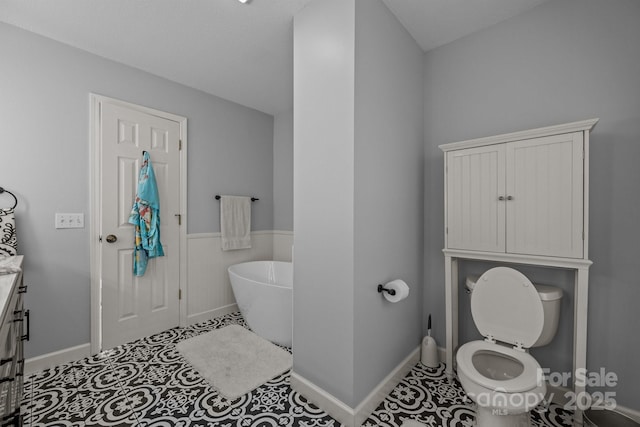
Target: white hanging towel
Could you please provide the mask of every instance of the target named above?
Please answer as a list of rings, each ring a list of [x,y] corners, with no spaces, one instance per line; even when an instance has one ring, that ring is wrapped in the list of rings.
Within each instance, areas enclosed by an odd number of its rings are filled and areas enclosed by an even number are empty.
[[[228,196],[222,195],[220,199],[221,240],[221,246],[223,251],[251,248],[250,230],[251,218],[251,198],[240,196]]]

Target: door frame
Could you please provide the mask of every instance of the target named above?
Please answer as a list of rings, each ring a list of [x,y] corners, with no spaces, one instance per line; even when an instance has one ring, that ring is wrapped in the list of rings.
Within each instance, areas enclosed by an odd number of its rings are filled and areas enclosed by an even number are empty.
[[[186,287],[187,279],[187,148],[187,121],[185,117],[116,99],[96,94],[90,92],[90,231],[90,267],[91,289],[91,343],[90,350],[92,355],[100,352],[102,348],[101,283],[101,244],[99,240],[100,231],[101,175],[101,165],[100,110],[102,103],[109,103],[177,122],[180,126],[180,135],[181,145],[179,167],[180,190],[179,211],[181,218],[181,224],[179,228],[179,287],[181,294],[181,298],[179,302],[179,326],[186,326],[187,303]]]

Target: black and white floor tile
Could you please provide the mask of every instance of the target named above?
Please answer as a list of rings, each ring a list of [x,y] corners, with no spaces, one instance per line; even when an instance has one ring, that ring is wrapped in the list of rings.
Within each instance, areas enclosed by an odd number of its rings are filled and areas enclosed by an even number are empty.
[[[185,328],[175,328],[104,352],[97,355],[31,375],[25,382],[25,391],[21,408],[26,426],[71,426],[75,427],[94,426],[185,427],[189,426],[218,427],[297,426],[306,427],[340,427],[339,423],[289,387],[289,372],[282,374],[246,395],[234,400],[229,400],[219,395],[182,357],[175,347],[176,342],[231,324],[247,325],[238,312]],[[365,423],[364,427],[385,426],[399,427],[406,421],[413,420],[428,426],[472,426],[474,419],[473,407],[457,382],[451,383],[446,378],[443,365],[437,370],[418,364],[378,407]],[[536,427],[562,427],[571,425],[571,413],[553,404],[546,408],[542,407],[532,413],[532,424]]]
[[[446,377],[443,363],[436,369],[427,367],[419,363],[407,375],[368,418],[363,427],[387,426],[400,427],[405,421],[414,421],[430,427],[446,426],[451,427],[465,427],[474,425],[475,416],[473,404],[466,396],[461,386],[457,380],[450,382]],[[555,404],[548,404],[537,407],[532,413],[531,421],[533,427],[565,427],[572,426],[572,413]]]

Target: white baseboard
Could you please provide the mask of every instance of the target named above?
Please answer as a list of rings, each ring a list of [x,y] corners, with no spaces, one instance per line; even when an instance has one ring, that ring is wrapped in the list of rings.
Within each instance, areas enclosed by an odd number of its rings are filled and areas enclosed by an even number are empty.
[[[346,404],[337,398],[303,377],[292,371],[290,380],[292,389],[300,393],[334,418],[347,427],[358,427],[366,420],[375,409],[379,405],[420,359],[420,347],[417,347],[390,373],[383,379],[355,409]]]
[[[355,415],[354,409],[332,395],[296,373],[292,371],[290,379],[290,385],[292,389],[302,395],[321,409],[330,415],[345,427],[354,427]]]
[[[355,409],[355,426],[360,426],[371,414],[376,408],[402,380],[420,360],[420,346],[418,346],[391,372],[385,377]]]
[[[87,343],[31,358],[25,360],[25,374],[27,375],[47,369],[52,367],[79,360],[89,356],[90,354],[90,343]]]
[[[195,314],[188,316],[186,326],[202,322],[231,313],[239,311],[238,307],[236,303],[218,308]]]

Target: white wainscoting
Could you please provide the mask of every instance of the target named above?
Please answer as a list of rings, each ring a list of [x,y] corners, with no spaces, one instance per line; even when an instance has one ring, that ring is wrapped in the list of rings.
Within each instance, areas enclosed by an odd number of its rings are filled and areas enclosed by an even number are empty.
[[[252,248],[248,249],[229,251],[221,251],[220,233],[203,233],[187,235],[187,283],[186,296],[187,300],[186,319],[186,324],[198,323],[237,310],[236,304],[231,287],[227,272],[227,268],[231,265],[243,262],[257,260],[270,260],[291,261],[291,247],[293,240],[293,232],[268,230],[251,232]]]
[[[292,261],[293,237],[293,232],[291,231],[273,230],[273,255],[272,259],[276,261],[283,261],[288,262]]]

